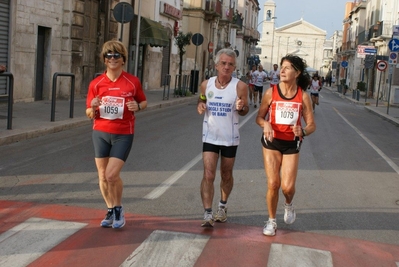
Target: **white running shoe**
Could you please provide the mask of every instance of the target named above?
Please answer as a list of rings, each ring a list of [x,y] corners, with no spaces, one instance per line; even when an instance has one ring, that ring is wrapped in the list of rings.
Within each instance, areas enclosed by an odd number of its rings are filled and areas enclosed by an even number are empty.
[[[213,214],[214,213],[205,211],[204,216],[203,222],[202,222],[201,226],[204,227],[213,227],[214,223],[214,219]]]
[[[289,205],[285,203],[284,206],[285,211],[284,214],[284,221],[286,224],[290,224],[294,223],[294,222],[296,218],[296,213],[294,208],[292,204]]]
[[[266,223],[263,229],[263,234],[267,236],[274,236],[276,233],[277,228],[277,224],[275,220],[271,220],[269,219]]]

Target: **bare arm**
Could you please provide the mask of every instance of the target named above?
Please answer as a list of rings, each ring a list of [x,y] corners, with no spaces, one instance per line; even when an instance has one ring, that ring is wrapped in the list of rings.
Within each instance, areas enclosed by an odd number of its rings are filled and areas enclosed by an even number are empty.
[[[239,115],[244,116],[249,112],[248,99],[248,88],[247,84],[241,81],[239,81],[237,85],[237,96],[238,98],[236,102],[236,110],[238,111]]]
[[[200,88],[200,94],[198,99],[197,110],[197,111],[200,115],[204,113],[206,109],[206,101],[207,101],[205,93],[206,93],[206,89],[208,81],[209,80],[206,80],[202,82]]]
[[[302,99],[303,105],[303,117],[306,124],[306,125],[303,129],[307,136],[313,133],[316,129],[316,125],[314,119],[313,111],[310,98],[308,94],[304,93],[303,94],[303,101]],[[302,133],[301,136],[303,136]]]
[[[273,130],[271,124],[266,120],[266,116],[269,110],[269,107],[271,103],[272,97],[272,88],[268,88],[270,89],[267,89],[262,98],[262,102],[259,108],[258,113],[256,118],[256,122],[263,130],[265,137],[266,138],[270,141],[272,141],[273,135]]]

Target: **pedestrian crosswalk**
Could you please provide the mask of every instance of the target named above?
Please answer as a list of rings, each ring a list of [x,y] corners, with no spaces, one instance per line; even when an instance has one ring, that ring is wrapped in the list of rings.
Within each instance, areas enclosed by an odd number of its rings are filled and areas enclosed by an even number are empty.
[[[265,237],[262,233],[262,228],[229,223],[217,224],[212,228],[199,227],[200,221],[172,219],[132,214],[126,214],[127,224],[123,229],[101,228],[98,223],[103,215],[103,211],[83,208],[15,202],[0,201],[0,267],[41,266],[111,266],[160,266],[164,267],[173,266],[266,266],[270,267],[291,266],[320,266],[327,267],[350,266],[399,266],[399,246],[313,234],[280,230],[275,237]]]
[[[52,220],[32,217],[0,235],[0,244],[1,248],[0,259],[0,266],[5,267],[26,266],[41,256],[55,246],[87,225],[83,223]]]

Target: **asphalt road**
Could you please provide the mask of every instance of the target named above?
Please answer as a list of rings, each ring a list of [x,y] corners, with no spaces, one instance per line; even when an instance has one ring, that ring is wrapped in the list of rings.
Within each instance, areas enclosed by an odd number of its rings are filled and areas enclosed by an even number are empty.
[[[283,224],[283,198],[280,198],[277,222],[280,230],[294,231],[357,239],[395,245],[399,245],[399,156],[398,127],[368,112],[361,106],[353,105],[325,89],[321,94],[320,104],[316,109],[315,115],[317,130],[313,135],[305,138],[301,152],[296,194],[294,200],[298,218],[292,226]],[[196,114],[196,106],[194,102],[138,114],[133,148],[123,170],[124,190],[123,202],[126,212],[151,216],[163,216],[176,219],[201,220],[203,212],[199,191],[199,187],[202,176],[201,143],[202,116]],[[0,200],[21,201],[63,205],[106,210],[98,189],[91,139],[91,126],[85,126],[1,147],[0,158]],[[258,227],[260,236],[267,213],[265,202],[266,180],[263,168],[260,139],[262,130],[255,123],[256,111],[252,106],[249,112],[241,121],[241,143],[239,147],[234,171],[235,183],[228,205],[229,223]],[[217,178],[214,203],[215,209],[219,199],[218,178]]]

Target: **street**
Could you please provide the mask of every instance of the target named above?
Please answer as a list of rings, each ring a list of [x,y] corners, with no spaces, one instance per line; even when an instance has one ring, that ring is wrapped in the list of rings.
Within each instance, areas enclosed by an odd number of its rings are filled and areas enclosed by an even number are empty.
[[[278,233],[305,233],[361,240],[399,246],[399,156],[398,127],[366,111],[364,107],[349,103],[327,89],[322,89],[320,103],[315,109],[316,132],[305,138],[301,151],[296,193],[294,200],[298,219],[291,226],[283,223],[283,197],[281,194],[277,216]],[[197,114],[195,100],[191,103],[144,112],[137,115],[133,147],[122,173],[124,183],[123,204],[127,213],[153,218],[164,217],[176,220],[187,220],[186,224],[199,228],[203,213],[199,189],[202,177],[201,138],[203,117]],[[0,158],[0,201],[11,201],[66,206],[70,208],[103,210],[106,214],[106,207],[99,192],[91,136],[91,126],[83,126],[78,128],[2,146]],[[241,118],[240,125],[241,142],[239,146],[234,169],[234,188],[228,202],[228,222],[221,227],[226,230],[230,224],[258,229],[259,238],[268,239],[261,234],[264,223],[268,218],[265,201],[266,181],[263,165],[260,128],[255,122],[257,110],[251,106],[247,116]],[[219,177],[215,183],[214,210],[219,200]],[[98,218],[87,218],[100,223],[103,214],[97,211]],[[221,226],[216,223],[214,232]],[[4,224],[0,233],[7,230]]]

